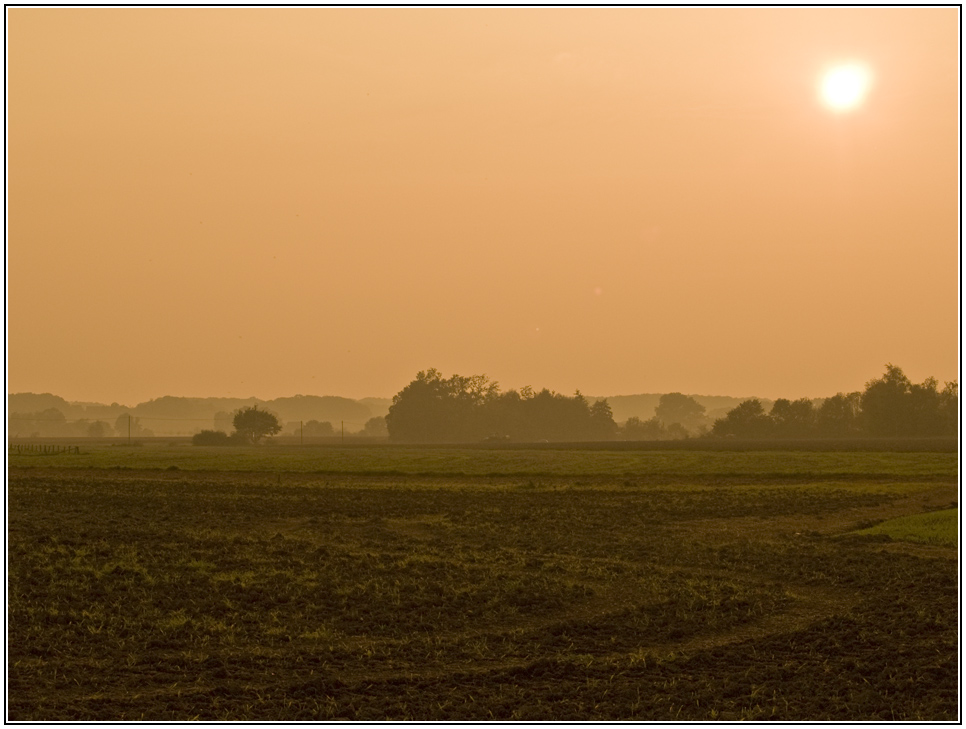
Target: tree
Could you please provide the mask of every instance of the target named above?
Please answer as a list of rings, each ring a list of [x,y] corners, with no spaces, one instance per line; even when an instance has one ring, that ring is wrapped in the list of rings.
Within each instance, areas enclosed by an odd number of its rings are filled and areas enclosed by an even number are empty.
[[[681,423],[673,423],[667,427],[667,436],[669,440],[682,440],[691,437],[689,432]]]
[[[86,437],[103,438],[108,436],[112,430],[109,424],[103,421],[98,420],[89,424],[86,429]]]
[[[273,413],[263,410],[258,410],[257,405],[249,408],[244,408],[236,412],[233,419],[233,423],[237,436],[247,443],[255,445],[264,437],[274,435],[281,431],[281,426],[278,419]]]
[[[594,403],[590,408],[589,416],[593,437],[602,440],[610,440],[615,437],[618,429],[616,424],[613,419],[612,409],[605,398]]]
[[[911,382],[900,368],[891,364],[886,364],[886,371],[883,377],[869,381],[861,399],[862,412],[866,427],[872,435],[883,436],[897,436],[910,434],[913,430],[912,417]]]
[[[418,372],[416,378],[395,396],[386,418],[389,435],[392,440],[423,442],[443,441],[452,439],[450,425],[453,419],[451,415],[453,407],[450,396],[450,383],[442,378],[441,373],[435,369]]]
[[[812,402],[807,398],[802,398],[793,402],[784,398],[780,398],[773,403],[769,416],[772,421],[774,435],[781,437],[802,437],[810,434],[813,429],[815,418],[815,412]]]
[[[682,425],[687,431],[696,432],[705,422],[705,408],[692,397],[677,392],[662,395],[654,413],[664,426],[669,426],[676,423]]]
[[[32,437],[69,435],[68,431],[69,425],[63,412],[56,408],[50,408],[36,413],[14,413],[11,419],[17,421],[17,429],[28,434]]]
[[[377,416],[367,420],[360,435],[371,437],[388,437],[388,432],[385,417]]]
[[[823,436],[829,436],[840,437],[859,434],[860,430],[861,400],[862,393],[856,392],[847,394],[839,393],[823,401],[816,416],[818,433]]]
[[[465,442],[497,437],[520,441],[548,440],[555,441],[581,441],[613,437],[615,428],[609,406],[606,402],[591,407],[585,397],[578,392],[571,398],[544,389],[537,394],[529,387],[501,394],[497,384],[488,380],[485,375],[466,377],[455,375],[445,380],[437,369],[417,373],[416,378],[394,397],[386,419],[390,439],[394,441],[425,442]]]
[[[956,382],[947,382],[941,392],[935,379],[930,377],[919,384],[913,384],[900,368],[887,363],[885,374],[880,378],[869,381],[861,399],[863,421],[870,434],[882,436],[924,436],[955,435],[957,431],[958,390]]]
[[[640,440],[665,440],[668,436],[667,430],[656,415],[647,421],[642,421],[638,416],[630,416],[622,428],[622,433],[625,440],[637,441]]]
[[[333,424],[327,421],[319,421],[314,419],[306,422],[301,426],[301,436],[314,438],[321,437],[331,437],[336,434]],[[296,430],[297,435],[300,431]],[[298,428],[298,423],[295,427]]]
[[[939,394],[939,408],[942,425],[942,433],[950,435],[957,435],[958,431],[959,418],[958,399],[958,383],[955,381],[945,383],[943,390]]]
[[[770,435],[772,428],[772,421],[765,413],[762,403],[757,399],[751,399],[741,403],[727,413],[726,417],[716,420],[712,429],[712,434],[718,436],[730,436],[756,438]]]
[[[552,391],[545,388],[531,398],[522,400],[522,412],[528,440],[573,441],[582,441],[594,438],[591,419],[591,411],[586,400],[578,390],[572,398]]]
[[[485,375],[466,377],[455,375],[445,380],[437,369],[419,372],[414,380],[394,396],[386,420],[389,435],[392,440],[415,442],[455,442],[479,440],[491,434],[486,432],[487,424],[483,411],[483,404],[498,397],[498,385],[489,381]]]
[[[930,377],[920,384],[912,384],[909,393],[909,413],[911,420],[909,426],[913,435],[930,436],[940,435],[943,430],[943,418],[941,410],[941,398],[935,378]]]
[[[213,445],[222,446],[226,446],[232,444],[232,439],[226,432],[219,430],[203,430],[192,437],[192,444],[199,446]]]

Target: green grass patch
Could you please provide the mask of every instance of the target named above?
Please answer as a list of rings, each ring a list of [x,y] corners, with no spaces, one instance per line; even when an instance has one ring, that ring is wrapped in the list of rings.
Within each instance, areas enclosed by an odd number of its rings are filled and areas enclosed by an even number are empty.
[[[959,521],[958,508],[902,517],[886,521],[876,526],[858,531],[857,534],[873,536],[884,535],[894,540],[954,547],[958,546],[958,525]]]

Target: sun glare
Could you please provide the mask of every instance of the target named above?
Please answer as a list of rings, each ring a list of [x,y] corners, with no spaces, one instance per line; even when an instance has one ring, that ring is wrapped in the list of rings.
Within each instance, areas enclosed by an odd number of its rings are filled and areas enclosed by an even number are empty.
[[[867,68],[859,64],[848,64],[833,67],[823,75],[820,85],[820,93],[823,101],[832,111],[843,112],[849,111],[861,105],[867,93],[871,83],[871,75]]]

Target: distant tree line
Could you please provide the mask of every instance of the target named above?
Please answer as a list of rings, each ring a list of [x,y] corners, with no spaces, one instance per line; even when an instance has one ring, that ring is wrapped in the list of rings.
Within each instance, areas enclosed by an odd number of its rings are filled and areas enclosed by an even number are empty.
[[[95,438],[122,437],[148,437],[153,435],[152,431],[142,426],[139,418],[124,413],[116,417],[113,425],[105,420],[84,418],[69,420],[63,412],[56,408],[49,408],[42,411],[30,413],[13,413],[9,419],[9,433],[14,437],[91,437]]]
[[[417,443],[482,441],[486,439],[528,441],[577,441],[614,439],[618,429],[606,399],[591,404],[578,391],[571,398],[545,389],[535,393],[530,387],[503,392],[484,375],[464,377],[456,374],[445,380],[437,369],[417,373],[416,378],[394,397],[385,421],[391,440]]]
[[[867,383],[864,391],[838,394],[825,400],[817,407],[808,399],[791,400],[778,398],[767,413],[759,400],[753,399],[743,402],[716,421],[710,431],[711,435],[750,438],[852,437],[862,436],[899,437],[955,436],[958,432],[958,383],[946,382],[941,390],[932,376],[919,384],[912,383],[899,367],[887,363],[884,375]]]
[[[282,430],[277,415],[267,410],[259,410],[257,406],[242,408],[235,412],[233,420],[234,431],[230,434],[220,430],[203,430],[193,436],[192,441],[193,445],[257,445],[262,438],[275,435]]]
[[[619,429],[619,436],[624,440],[671,440],[685,438],[706,433],[711,424],[705,413],[705,407],[690,396],[675,392],[661,396],[652,418],[644,420],[632,415]]]
[[[529,387],[503,392],[484,375],[443,377],[437,369],[420,372],[394,399],[385,420],[390,440],[399,442],[432,443],[494,440],[571,442],[601,440],[671,440],[697,436],[755,438],[827,438],[881,436],[902,437],[955,436],[958,431],[958,384],[948,381],[941,390],[934,377],[913,385],[898,367],[888,363],[883,377],[869,381],[863,392],[841,393],[821,401],[777,399],[767,413],[760,399],[746,400],[712,423],[703,406],[692,397],[677,393],[663,394],[652,418],[631,417],[621,425],[616,424],[606,399],[590,403],[579,391],[569,397],[544,389],[537,393]]]
[[[253,405],[273,411],[286,424],[312,421],[332,423],[337,429],[344,420],[348,433],[349,423],[357,431],[370,417],[384,415],[391,400],[383,398],[367,398],[360,400],[331,396],[298,395],[262,401],[252,398],[196,398],[164,396],[131,407],[115,403],[71,402],[50,393],[7,393],[8,429],[12,437],[128,437],[127,416],[132,416],[134,426],[140,423],[144,432],[139,434],[132,426],[131,436],[152,436],[192,435],[204,426],[229,433],[233,430],[232,418],[238,409]]]
[[[230,434],[223,430],[203,430],[192,437],[192,444],[197,445],[258,445],[263,438],[274,436],[282,432],[283,427],[276,413],[268,410],[260,410],[255,406],[238,409],[231,417],[233,430]],[[312,438],[335,436],[335,430],[331,423],[312,420],[305,423],[288,422],[289,435],[301,435]],[[377,437],[386,435],[385,417],[373,417],[367,421],[358,435]]]
[[[333,423],[328,421],[311,420],[298,422],[290,421],[285,424],[282,435],[307,439],[333,438],[342,434],[342,427],[345,427],[344,434],[356,437],[371,437],[384,438],[388,435],[384,416],[375,416],[366,420],[361,429],[356,429],[359,425],[354,422]]]

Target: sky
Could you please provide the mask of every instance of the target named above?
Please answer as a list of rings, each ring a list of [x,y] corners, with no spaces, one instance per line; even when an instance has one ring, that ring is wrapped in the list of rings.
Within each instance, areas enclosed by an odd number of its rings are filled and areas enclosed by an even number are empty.
[[[296,394],[391,397],[423,370],[487,375],[504,390],[524,386],[600,396],[652,392],[798,398],[858,390],[894,362],[914,381],[959,378],[959,8],[352,8],[7,8],[7,392],[52,392],[69,400],[132,404],[165,395],[275,398]],[[866,96],[848,111],[830,107],[819,94],[823,74],[849,62],[870,74]]]

